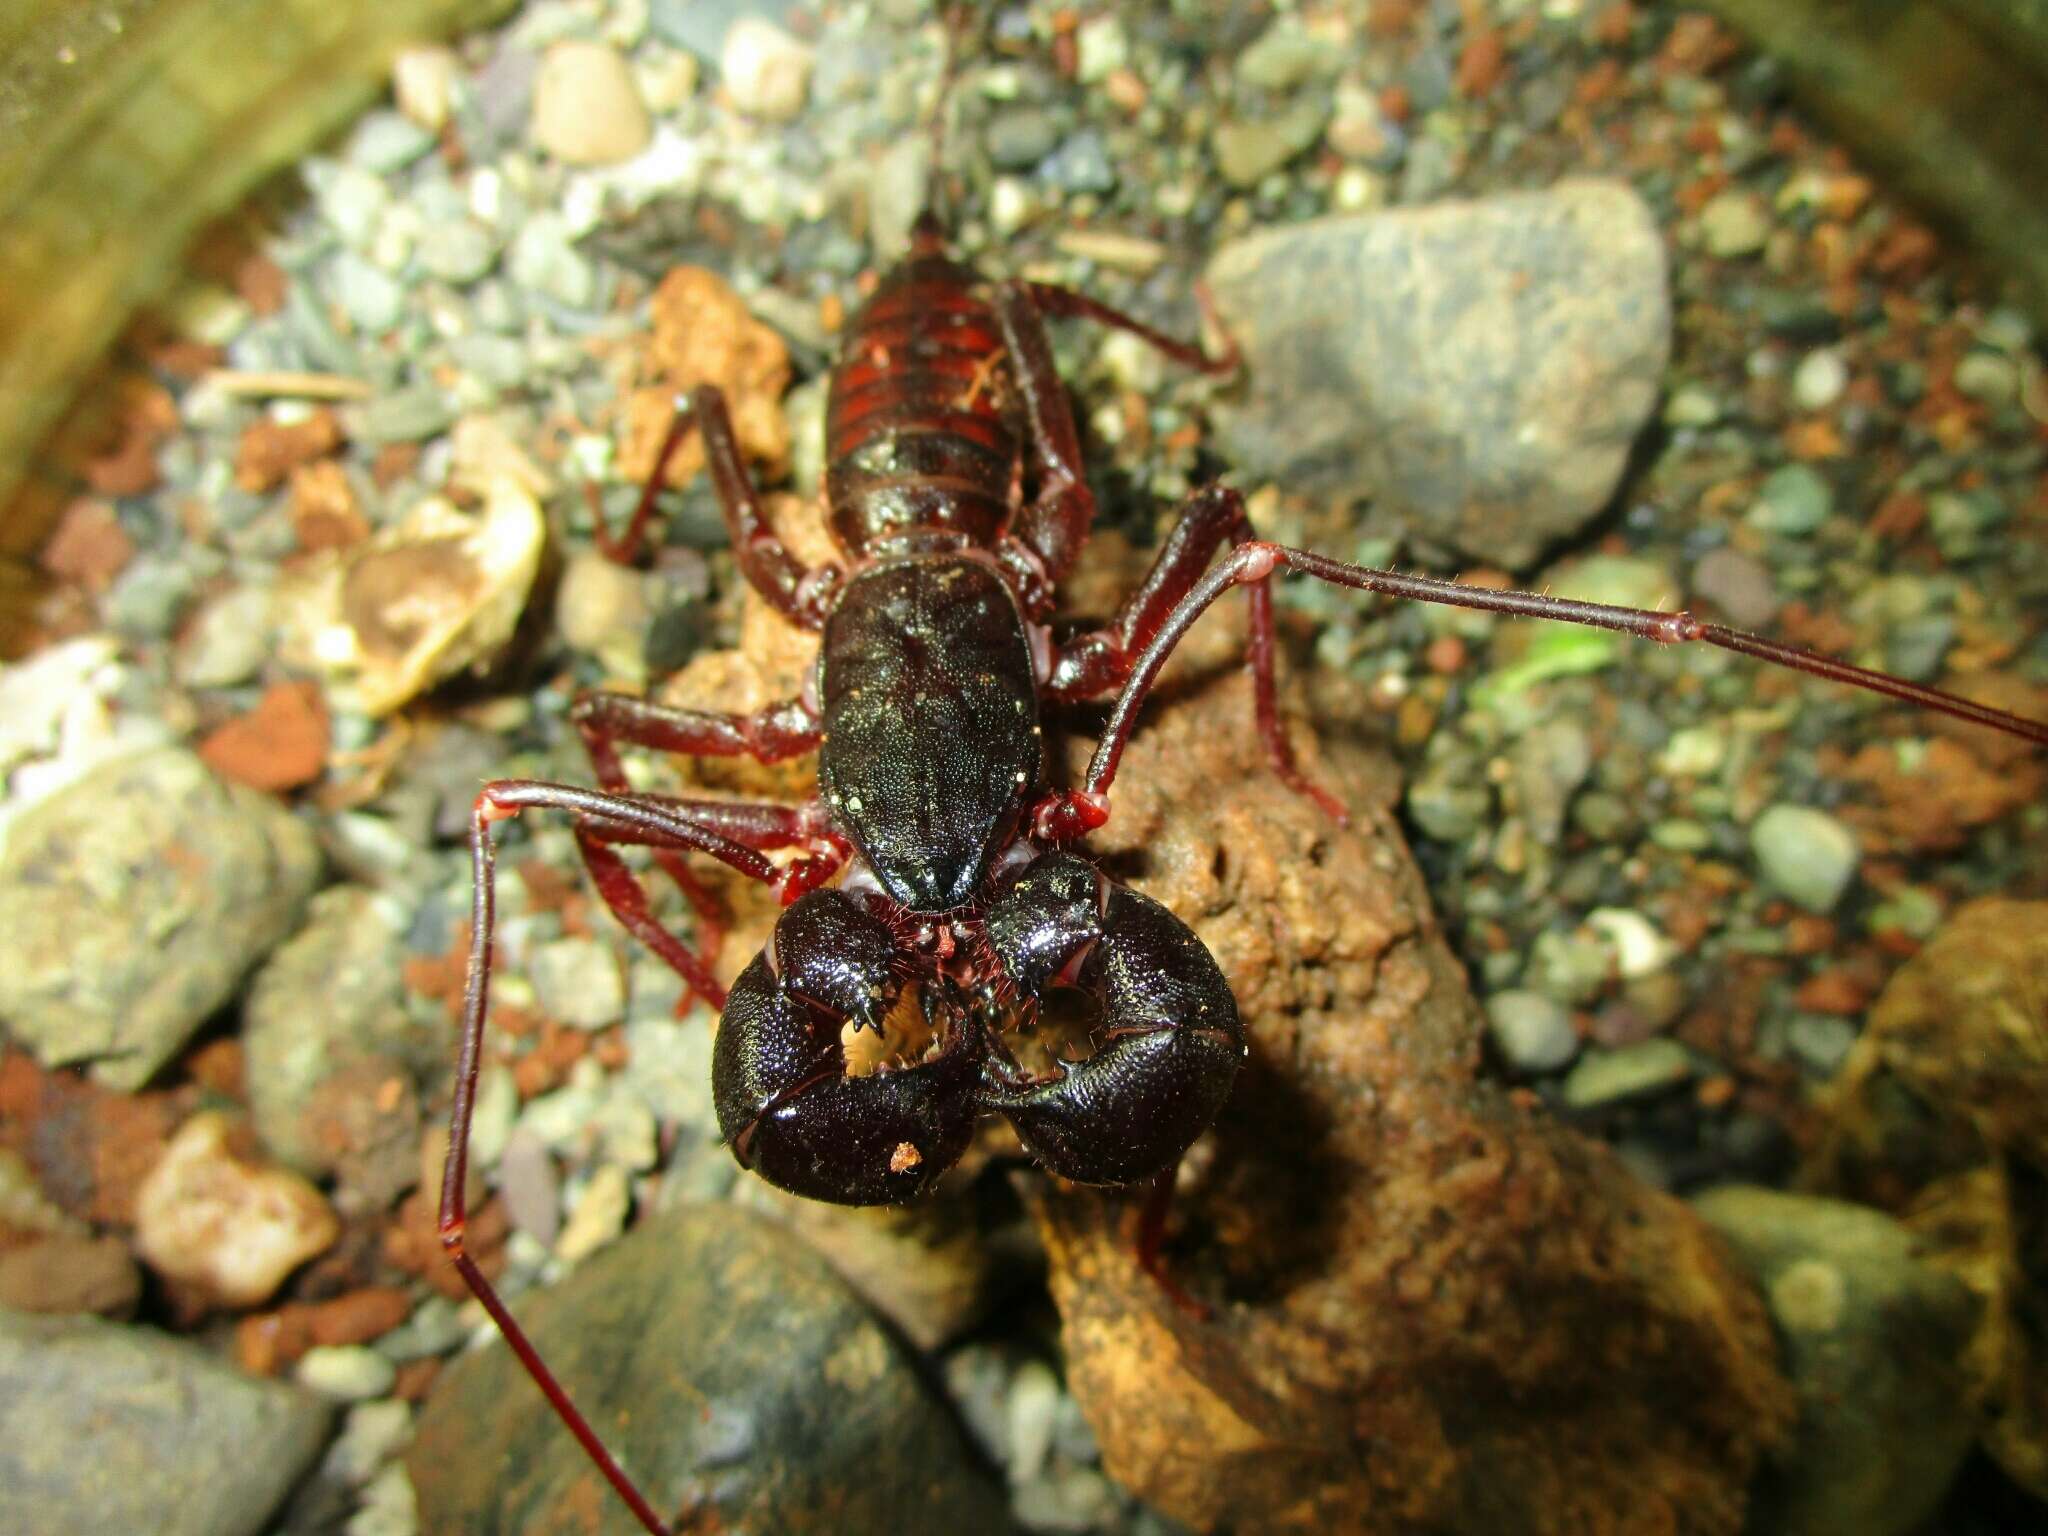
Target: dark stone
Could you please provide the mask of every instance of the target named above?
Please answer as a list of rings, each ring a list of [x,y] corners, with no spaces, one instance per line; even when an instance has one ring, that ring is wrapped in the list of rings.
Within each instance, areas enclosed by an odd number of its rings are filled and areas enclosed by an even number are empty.
[[[994,1533],[1009,1530],[1001,1491],[973,1466],[959,1428],[926,1387],[903,1350],[807,1244],[766,1218],[725,1205],[683,1208],[647,1222],[550,1291],[522,1300],[517,1310],[539,1349],[660,1512],[675,1519],[697,1510],[704,1529],[761,1532]],[[424,1531],[636,1534],[640,1528],[502,1345],[465,1356],[445,1373],[423,1409],[409,1462]]]

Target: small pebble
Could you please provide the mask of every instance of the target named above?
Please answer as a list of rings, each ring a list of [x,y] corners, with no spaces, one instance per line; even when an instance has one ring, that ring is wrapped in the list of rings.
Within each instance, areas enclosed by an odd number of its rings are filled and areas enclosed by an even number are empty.
[[[328,1452],[324,1469],[353,1488],[365,1485],[411,1436],[412,1410],[409,1403],[394,1398],[358,1402],[348,1410],[341,1433]]]
[[[1024,1363],[1010,1383],[1006,1404],[1007,1441],[1010,1458],[1006,1469],[1013,1484],[1029,1483],[1038,1477],[1043,1470],[1052,1445],[1057,1407],[1061,1394],[1058,1379],[1049,1365],[1037,1359]]]
[[[1765,878],[1784,896],[1809,911],[1823,915],[1833,910],[1855,877],[1861,854],[1854,832],[1826,812],[1806,806],[1776,804],[1759,814],[1751,830],[1751,843]]]
[[[352,251],[345,250],[336,254],[327,270],[326,287],[355,328],[368,335],[381,335],[394,327],[403,314],[406,301],[405,291],[392,277],[368,260]]]
[[[1792,390],[1795,403],[1803,410],[1819,411],[1834,403],[1841,395],[1848,382],[1848,370],[1839,352],[1824,348],[1812,352],[1802,359],[1793,376]]]
[[[301,1385],[332,1399],[356,1402],[382,1397],[389,1392],[395,1380],[396,1366],[377,1350],[361,1345],[314,1346],[299,1361],[294,1374]]]
[[[578,937],[559,939],[540,948],[532,958],[528,971],[540,1006],[549,1017],[575,1028],[598,1029],[620,1020],[624,1012],[624,988],[618,958],[609,946],[595,939]]]
[[[344,1527],[344,1536],[417,1536],[419,1525],[416,1496],[407,1468],[400,1463],[383,1467],[363,1491],[362,1503]]]
[[[532,136],[541,150],[570,165],[602,166],[625,161],[646,147],[652,135],[652,122],[631,68],[617,49],[599,42],[571,40],[554,43],[543,57],[535,78],[532,105]]]
[[[294,1172],[247,1163],[229,1150],[230,1121],[210,1110],[193,1116],[178,1130],[136,1192],[135,1250],[153,1270],[231,1307],[253,1307],[268,1299],[292,1269],[330,1247],[341,1231],[335,1215],[320,1192]]]
[[[1587,1110],[1667,1090],[1688,1081],[1694,1071],[1690,1054],[1677,1042],[1661,1037],[1614,1049],[1588,1050],[1564,1081],[1562,1092],[1566,1107],[1576,1110]]]
[[[632,1204],[630,1177],[625,1167],[608,1163],[600,1166],[587,1182],[554,1246],[555,1255],[566,1262],[575,1263],[620,1237]]]
[[[526,220],[514,238],[507,259],[507,273],[517,286],[536,291],[572,309],[588,309],[597,298],[597,273],[591,261],[575,249],[569,223],[559,214],[545,209]]]
[[[745,115],[784,123],[796,117],[805,104],[814,57],[811,50],[777,25],[756,16],[740,16],[728,29],[720,56],[721,77],[735,108]]]
[[[1747,629],[1762,629],[1774,619],[1781,605],[1771,569],[1756,558],[1725,545],[1703,555],[1693,569],[1692,586],[1697,595],[1718,607],[1735,627]]]
[[[456,57],[451,49],[441,46],[424,46],[404,49],[393,63],[393,88],[397,106],[411,121],[430,132],[438,133],[449,119],[459,68]]]
[[[1979,350],[1967,354],[1956,366],[1953,377],[1956,390],[1993,408],[2009,403],[2017,392],[2018,372],[2010,359],[1998,353]]]
[[[1719,259],[1751,255],[1761,250],[1771,230],[1769,214],[1762,200],[1753,193],[1731,188],[1714,196],[1700,212],[1699,221],[1703,242],[1709,254]]]
[[[495,1164],[495,1183],[512,1224],[544,1245],[553,1245],[561,1229],[560,1183],[552,1156],[539,1137],[524,1129],[512,1132]]]
[[[1510,988],[1486,999],[1486,1012],[1489,1035],[1504,1062],[1519,1073],[1542,1074],[1560,1070],[1576,1056],[1580,1042],[1568,1011],[1554,1000],[1538,992]]]
[[[1819,472],[1804,464],[1790,464],[1773,471],[1759,488],[1758,497],[1745,518],[1752,526],[1796,538],[1813,532],[1825,522],[1833,510],[1833,491]]]
[[[414,254],[420,265],[429,275],[454,284],[465,285],[482,278],[497,260],[498,240],[479,224],[467,218],[433,220],[423,226],[415,243]]]

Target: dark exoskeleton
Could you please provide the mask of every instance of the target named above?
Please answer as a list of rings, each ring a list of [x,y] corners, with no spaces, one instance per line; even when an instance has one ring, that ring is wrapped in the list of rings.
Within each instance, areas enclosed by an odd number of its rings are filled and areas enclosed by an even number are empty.
[[[1298,773],[1275,707],[1270,576],[1285,568],[1361,590],[1610,628],[1661,642],[1701,641],[1884,693],[2042,742],[2048,726],[1675,613],[1612,608],[1371,570],[1254,539],[1238,494],[1218,485],[1192,495],[1148,576],[1112,623],[1055,646],[1044,625],[1094,516],[1077,437],[1045,336],[1046,317],[1088,317],[1139,335],[1179,362],[1219,375],[1237,366],[1234,349],[1214,359],[1078,294],[1030,282],[990,282],[947,257],[938,220],[919,221],[909,259],[888,276],[852,324],[830,385],[826,498],[841,561],[807,568],[776,538],[747,479],[720,393],[701,387],[680,408],[661,457],[698,432],[744,578],[790,621],[823,634],[813,687],[749,716],[712,715],[600,692],[574,708],[601,788],[511,780],[486,785],[476,805],[473,945],[441,1223],[444,1246],[567,1424],[650,1532],[667,1529],[556,1383],[463,1247],[466,1146],[489,986],[494,821],[533,807],[567,811],[595,885],[617,917],[722,1011],[713,1060],[718,1120],[738,1161],[789,1191],[846,1204],[900,1202],[922,1195],[963,1155],[982,1115],[1006,1115],[1027,1150],[1050,1171],[1084,1184],[1160,1181],[1223,1108],[1247,1043],[1227,981],[1193,931],[1159,903],[1110,881],[1070,845],[1109,816],[1108,792],[1141,704],[1169,651],[1204,609],[1231,586],[1247,586],[1256,723],[1277,773],[1341,819],[1343,809]],[[619,847],[647,847],[712,925],[717,913],[681,858],[702,853],[776,889],[787,905],[768,944],[724,995],[706,962],[658,921]],[[620,743],[675,753],[780,760],[818,752],[818,795],[796,806],[633,793],[618,757]],[[1092,1055],[1027,1068],[1008,1045],[1010,1031],[1059,987],[1087,993],[1097,1013]],[[1081,788],[1047,787],[1040,709],[1115,693],[1115,703]],[[854,1071],[848,1045],[882,1035],[907,1008],[924,1030],[916,1055]],[[615,554],[633,557],[662,477],[658,467]]]

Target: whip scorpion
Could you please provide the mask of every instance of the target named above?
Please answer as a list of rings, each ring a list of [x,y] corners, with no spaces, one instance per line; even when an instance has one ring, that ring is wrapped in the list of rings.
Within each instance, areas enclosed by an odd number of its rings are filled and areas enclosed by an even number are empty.
[[[439,1231],[447,1252],[568,1427],[650,1533],[670,1529],[572,1403],[464,1248],[466,1156],[492,967],[494,823],[530,809],[566,812],[597,891],[620,922],[721,1010],[713,1063],[717,1119],[738,1162],[795,1194],[852,1205],[913,1201],[960,1159],[983,1116],[1005,1116],[1030,1157],[1063,1180],[1164,1189],[1180,1157],[1223,1110],[1247,1045],[1229,984],[1194,932],[1167,908],[1101,874],[1081,843],[1112,816],[1118,764],[1164,661],[1201,614],[1232,587],[1247,589],[1254,724],[1275,774],[1338,820],[1345,808],[1298,769],[1276,703],[1272,579],[1290,573],[1385,596],[1604,628],[1657,643],[1714,646],[2044,743],[2048,725],[1690,616],[1488,589],[1356,565],[1256,537],[1238,491],[1213,483],[1188,496],[1149,573],[1112,621],[1059,643],[1048,625],[1096,515],[1075,423],[1047,339],[1048,320],[1087,320],[1134,334],[1176,363],[1217,376],[1240,366],[1234,344],[1205,352],[1082,294],[1039,282],[986,277],[951,257],[942,209],[933,205],[915,222],[908,256],[884,277],[848,328],[829,382],[825,503],[839,558],[806,566],[778,538],[744,469],[723,396],[706,385],[679,402],[660,459],[693,432],[701,441],[741,575],[786,620],[822,636],[818,662],[801,694],[749,715],[708,714],[608,692],[583,696],[572,713],[595,769],[597,788],[514,779],[489,783],[474,802],[474,930]],[[620,849],[644,847],[708,918],[714,910],[683,860],[701,854],[772,888],[785,906],[770,941],[725,993],[708,964],[664,925]],[[634,792],[619,759],[621,746],[774,762],[817,753],[817,793],[795,805]],[[1092,1055],[1033,1062],[1013,1047],[1018,1027],[1058,988],[1093,998]],[[1081,783],[1049,783],[1041,726],[1046,707],[1114,699]],[[916,1057],[850,1073],[847,1047],[907,1008],[924,1026]],[[658,463],[627,529],[606,551],[630,561],[640,547],[664,472]],[[1150,1221],[1140,1257],[1156,1265],[1158,1222]]]

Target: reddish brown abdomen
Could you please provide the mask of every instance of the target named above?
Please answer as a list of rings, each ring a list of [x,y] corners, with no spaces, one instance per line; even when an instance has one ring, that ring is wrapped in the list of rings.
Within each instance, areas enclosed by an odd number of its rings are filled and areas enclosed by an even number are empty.
[[[1008,516],[1019,443],[1007,356],[994,314],[975,294],[976,275],[956,262],[933,256],[913,259],[897,269],[857,315],[832,379],[827,418],[827,492],[833,529],[849,553],[858,556],[898,535],[928,531],[958,534],[973,545],[991,545]]]

